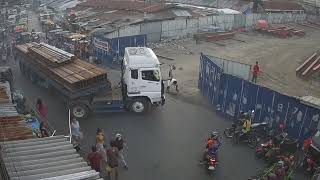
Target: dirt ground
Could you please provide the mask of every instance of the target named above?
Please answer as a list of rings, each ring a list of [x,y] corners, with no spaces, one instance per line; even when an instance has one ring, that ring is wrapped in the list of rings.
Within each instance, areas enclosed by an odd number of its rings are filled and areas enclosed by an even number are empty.
[[[294,26],[300,29],[304,29],[307,34],[303,37],[294,36],[287,39],[282,39],[268,35],[255,32],[237,33],[234,40],[224,40],[217,43],[203,42],[196,44],[194,40],[189,38],[159,44],[154,50],[157,55],[173,58],[175,60],[170,60],[159,57],[162,64],[164,77],[167,77],[168,67],[166,64],[173,64],[177,66],[177,70],[174,71],[174,75],[179,83],[181,93],[176,95],[186,100],[190,100],[197,103],[201,103],[202,99],[198,99],[199,93],[197,85],[199,69],[199,59],[201,51],[202,53],[253,65],[257,61],[259,61],[262,72],[258,78],[258,84],[268,87],[281,93],[293,96],[298,96],[311,95],[316,97],[320,97],[320,81],[319,74],[310,81],[303,80],[296,76],[295,69],[301,64],[310,56],[315,52],[320,50],[320,30],[298,25],[294,25],[290,24],[290,26]]]

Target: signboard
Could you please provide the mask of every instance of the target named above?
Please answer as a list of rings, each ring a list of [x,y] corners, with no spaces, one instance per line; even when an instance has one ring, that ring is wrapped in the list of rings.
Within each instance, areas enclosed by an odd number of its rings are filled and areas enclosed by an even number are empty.
[[[95,48],[108,52],[109,50],[109,45],[107,41],[102,41],[95,37],[94,36],[94,40],[93,44]]]

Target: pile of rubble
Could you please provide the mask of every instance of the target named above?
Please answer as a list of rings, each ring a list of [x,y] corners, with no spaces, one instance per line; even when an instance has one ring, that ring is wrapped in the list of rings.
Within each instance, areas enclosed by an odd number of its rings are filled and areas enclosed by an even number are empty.
[[[192,40],[190,39],[162,39],[160,43],[148,43],[148,47],[154,50],[155,49],[165,49],[170,50],[175,53],[178,54],[185,54],[189,55],[193,53],[187,49],[187,48],[182,45],[183,44],[186,42]]]

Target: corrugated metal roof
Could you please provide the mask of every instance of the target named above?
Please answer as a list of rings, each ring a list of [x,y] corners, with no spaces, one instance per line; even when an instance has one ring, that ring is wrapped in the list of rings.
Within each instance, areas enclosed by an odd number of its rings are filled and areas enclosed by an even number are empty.
[[[75,150],[70,142],[63,136],[52,136],[54,137],[38,138],[25,140],[4,142],[0,144],[2,151],[2,156],[8,173],[11,180],[34,180],[38,179],[53,180],[59,180],[92,179],[100,179],[99,173],[91,169]]]
[[[183,17],[191,17],[192,15],[186,10],[174,9],[176,10],[172,10],[172,11],[176,16]]]
[[[6,117],[19,116],[19,115],[15,107],[12,103],[1,103],[0,106],[0,117]]]

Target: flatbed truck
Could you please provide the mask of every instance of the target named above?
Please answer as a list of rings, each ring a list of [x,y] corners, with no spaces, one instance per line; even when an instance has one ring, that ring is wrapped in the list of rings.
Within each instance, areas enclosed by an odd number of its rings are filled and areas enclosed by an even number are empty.
[[[30,55],[30,53],[24,49],[23,45],[17,45],[17,55],[21,72],[32,81],[49,89],[57,92],[62,95],[67,102],[69,108],[72,116],[80,119],[87,118],[90,113],[113,112],[118,112],[131,111],[137,113],[143,113],[147,112],[153,107],[164,105],[165,101],[164,90],[164,85],[160,69],[160,63],[156,55],[150,48],[144,47],[129,47],[125,48],[125,54],[121,66],[121,80],[118,87],[112,87],[110,82],[108,80],[100,81],[83,88],[75,88],[71,89],[65,86],[65,84],[52,75],[53,71],[56,67],[46,71],[44,71],[38,63],[35,56]],[[57,51],[55,48],[50,49],[61,57],[62,50]],[[83,73],[88,73],[85,68],[80,69],[84,71],[77,72],[80,77]],[[61,64],[59,68],[70,65],[70,63],[76,63],[71,61],[72,62]],[[33,46],[28,44],[27,49]],[[46,45],[45,46],[50,48],[52,46]],[[70,58],[71,56],[65,52]],[[87,63],[83,61],[82,63]]]

